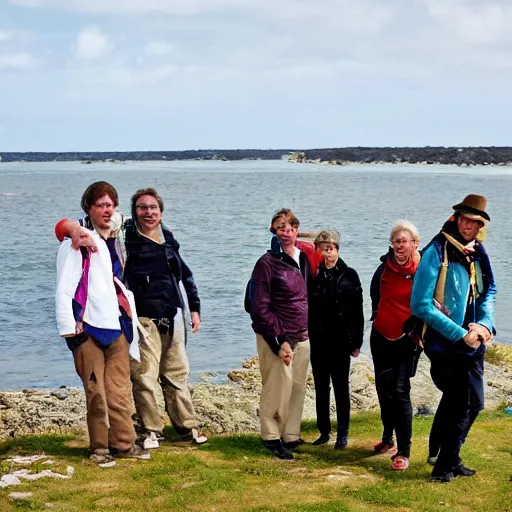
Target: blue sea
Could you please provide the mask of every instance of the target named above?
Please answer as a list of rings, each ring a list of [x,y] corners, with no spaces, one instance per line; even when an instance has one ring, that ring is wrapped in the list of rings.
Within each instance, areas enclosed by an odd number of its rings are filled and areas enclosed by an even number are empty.
[[[337,228],[342,234],[341,257],[358,271],[365,291],[365,312],[370,316],[369,283],[381,255],[387,251],[389,231],[394,220],[407,218],[417,225],[424,245],[434,236],[451,213],[451,207],[470,192],[488,196],[488,211],[492,219],[486,244],[495,272],[498,288],[496,316],[498,334],[497,339],[505,343],[512,341],[512,279],[508,253],[512,247],[512,234],[508,222],[512,171],[510,167],[476,167],[381,165],[328,166],[277,161],[180,161],[174,162],[141,162],[81,164],[77,162],[31,163],[0,163],[0,336],[0,389],[49,388],[61,385],[81,385],[75,373],[71,354],[57,332],[54,313],[55,259],[58,243],[53,233],[55,222],[63,217],[79,218],[82,214],[79,206],[82,193],[92,181],[107,180],[119,191],[122,212],[128,212],[130,196],[140,187],[154,186],[165,201],[164,220],[180,243],[182,256],[194,273],[202,302],[202,327],[199,333],[189,336],[188,349],[193,382],[208,375],[212,381],[224,381],[229,370],[239,367],[243,359],[256,354],[255,341],[243,303],[244,289],[255,262],[270,245],[269,222],[274,210],[289,206],[299,218],[303,229]],[[370,325],[367,321],[365,345],[367,351]]]

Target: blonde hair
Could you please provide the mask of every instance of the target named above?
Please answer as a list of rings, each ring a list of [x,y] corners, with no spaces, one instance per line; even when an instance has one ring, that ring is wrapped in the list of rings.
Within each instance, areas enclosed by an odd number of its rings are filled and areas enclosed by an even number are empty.
[[[406,220],[400,220],[395,222],[391,230],[390,234],[389,241],[392,242],[394,238],[399,232],[404,231],[408,232],[410,234],[413,241],[416,242],[416,249],[420,243],[420,238],[419,233],[416,227],[410,221]]]

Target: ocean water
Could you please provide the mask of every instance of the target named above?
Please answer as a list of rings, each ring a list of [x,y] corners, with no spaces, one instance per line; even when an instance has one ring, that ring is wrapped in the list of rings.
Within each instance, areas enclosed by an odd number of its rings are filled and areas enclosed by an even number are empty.
[[[369,284],[380,257],[388,248],[388,235],[392,224],[396,219],[406,218],[417,224],[424,245],[434,236],[451,213],[451,207],[469,193],[479,193],[489,197],[488,210],[492,219],[486,244],[493,265],[498,287],[496,316],[499,341],[512,342],[512,280],[509,259],[512,246],[512,234],[508,223],[512,167],[395,166],[391,165],[335,167],[274,161],[249,161],[233,162],[196,161],[192,162],[128,162],[124,164],[104,163],[85,165],[78,163],[0,163],[0,359],[0,389],[45,388],[61,385],[81,385],[75,373],[71,354],[57,332],[54,314],[55,258],[58,245],[53,233],[55,222],[65,216],[76,218],[81,216],[79,205],[82,192],[92,181],[107,180],[116,187],[120,196],[120,211],[128,212],[130,196],[140,187],[154,186],[165,200],[164,220],[180,243],[182,255],[194,273],[202,302],[202,327],[200,332],[189,337],[188,349],[192,380],[199,381],[207,372],[216,374],[213,380],[222,381],[230,369],[239,367],[242,360],[257,353],[249,318],[243,308],[244,289],[255,262],[267,249],[270,239],[268,225],[273,212],[282,207],[291,207],[301,221],[302,229],[336,228],[341,231],[342,241],[340,253],[347,263],[358,271],[363,285],[367,319],[370,308]],[[369,321],[362,350],[368,350]]]

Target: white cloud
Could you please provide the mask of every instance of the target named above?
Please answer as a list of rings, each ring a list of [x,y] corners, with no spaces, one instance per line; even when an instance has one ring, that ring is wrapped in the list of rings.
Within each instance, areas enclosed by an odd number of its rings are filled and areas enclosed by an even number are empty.
[[[75,55],[78,59],[93,60],[97,59],[103,56],[110,48],[109,39],[96,27],[91,27],[82,30],[77,36],[76,40]]]
[[[22,71],[27,70],[34,67],[37,63],[36,59],[28,52],[18,52],[16,53],[0,54],[0,70],[7,70]]]
[[[464,42],[478,44],[505,42],[512,39],[512,5],[504,0],[489,1],[473,0],[424,0],[431,16],[438,24],[451,32]]]
[[[152,57],[159,57],[171,54],[175,50],[175,46],[170,44],[163,41],[152,41],[147,43],[144,48],[144,52],[147,56]]]

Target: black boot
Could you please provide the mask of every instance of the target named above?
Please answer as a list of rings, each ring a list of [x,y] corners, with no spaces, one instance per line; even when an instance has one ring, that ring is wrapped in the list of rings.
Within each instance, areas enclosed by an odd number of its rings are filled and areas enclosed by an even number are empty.
[[[330,435],[328,434],[320,434],[318,438],[314,441],[313,441],[312,445],[317,446],[323,445],[327,443],[330,439]]]
[[[435,470],[434,470],[431,475],[431,480],[434,481],[444,483],[448,483],[454,480],[455,476],[453,472],[439,472]]]
[[[347,436],[341,436],[343,437],[338,437],[336,441],[334,446],[334,450],[343,450],[346,448],[348,441],[348,440]]]
[[[293,454],[286,449],[280,439],[276,440],[262,440],[262,444],[268,449],[277,457],[281,459],[288,460],[294,459]]]
[[[296,448],[304,444],[306,444],[306,441],[299,437],[298,439],[294,441],[286,442],[282,441],[283,446],[288,450],[291,450]]]
[[[476,470],[475,470],[465,467],[461,461],[460,464],[452,469],[452,471],[455,477],[459,476],[463,476],[468,477],[473,476],[476,474]]]

